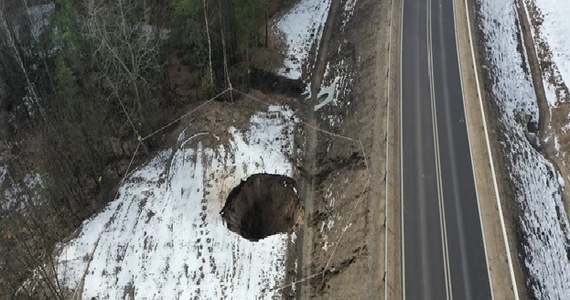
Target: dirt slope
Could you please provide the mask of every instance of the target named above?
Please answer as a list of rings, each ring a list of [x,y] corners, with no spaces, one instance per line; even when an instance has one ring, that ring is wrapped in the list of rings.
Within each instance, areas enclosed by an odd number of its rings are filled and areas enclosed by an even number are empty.
[[[320,54],[312,82],[313,97],[311,105],[315,110],[313,118],[315,125],[336,135],[308,130],[306,137],[317,137],[313,157],[308,157],[315,162],[307,171],[312,188],[304,192],[311,192],[311,203],[306,208],[306,221],[304,238],[302,275],[320,274],[300,284],[300,299],[375,299],[384,294],[384,261],[385,229],[383,225],[385,217],[385,155],[386,77],[388,53],[390,1],[358,0],[352,7],[353,1],[339,1],[333,5],[324,36]],[[332,103],[323,105],[317,91],[335,84],[335,98]],[[398,291],[394,281],[390,284],[391,292]],[[389,231],[400,231],[393,227]],[[327,38],[328,29],[332,34]]]

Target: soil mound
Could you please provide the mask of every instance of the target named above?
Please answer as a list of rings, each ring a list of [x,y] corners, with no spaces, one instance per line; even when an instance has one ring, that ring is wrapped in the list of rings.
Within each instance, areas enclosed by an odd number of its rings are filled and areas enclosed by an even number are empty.
[[[287,176],[267,174],[262,173],[253,175],[241,183],[231,191],[220,214],[226,223],[228,229],[251,241],[257,241],[271,235],[292,231],[302,224],[304,217],[304,209],[297,193],[295,180]]]

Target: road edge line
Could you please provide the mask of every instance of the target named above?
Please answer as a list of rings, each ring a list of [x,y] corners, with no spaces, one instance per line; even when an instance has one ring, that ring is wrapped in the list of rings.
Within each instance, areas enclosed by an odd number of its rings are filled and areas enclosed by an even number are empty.
[[[519,300],[519,295],[516,282],[511,254],[510,253],[510,248],[502,209],[502,205],[498,189],[497,179],[493,157],[491,150],[487,123],[481,93],[481,86],[479,80],[479,74],[476,62],[472,36],[471,25],[469,10],[468,0],[464,0],[465,5],[465,9],[471,54],[477,89],[477,96],[479,101],[484,130],[487,149],[490,162],[494,189],[498,207],[502,233],[508,263],[512,289],[516,300]],[[493,296],[493,292],[491,289],[491,293]],[[491,283],[491,278],[489,278],[489,279]]]
[[[403,89],[402,84],[402,67],[403,63],[402,59],[403,41],[403,32],[404,28],[403,25],[404,14],[405,0],[402,0],[401,6],[400,27],[400,36],[399,73],[399,92],[400,108],[399,112],[400,126],[400,192],[400,204],[401,242],[401,274],[402,280],[401,284],[402,294],[402,299],[405,300],[406,299],[405,270],[405,245],[404,202],[404,183],[403,176],[404,178],[403,165],[403,128],[402,105],[403,101],[402,94]]]
[[[433,29],[432,24],[432,5],[431,0],[428,0],[426,9],[427,35],[427,39],[426,46],[427,50],[428,76],[430,88],[430,94],[432,123],[433,131],[434,145],[435,167],[437,182],[440,229],[441,233],[444,270],[444,278],[446,286],[446,299],[450,300],[453,299],[453,292],[451,282],[451,278],[449,256],[445,208],[445,203],[443,193],[439,139],[439,133],[437,119],[437,105],[435,97],[435,89],[433,63],[433,44],[432,33]]]
[[[485,235],[484,224],[481,212],[481,205],[479,199],[479,192],[477,186],[477,181],[478,181],[475,169],[474,159],[473,152],[471,145],[471,135],[467,121],[468,115],[467,110],[465,102],[463,106],[464,110],[466,130],[469,144],[469,150],[470,154],[473,177],[475,181],[475,190],[477,202],[477,206],[482,236],[483,245],[484,249],[487,272],[489,283],[491,298],[493,300],[495,299],[493,291],[493,282],[492,277],[490,271],[488,255],[487,244],[485,239]],[[457,57],[459,69],[460,82],[463,98],[466,99],[464,89],[463,77],[462,72],[462,64],[460,56],[460,51],[458,33],[457,19],[456,8],[456,1],[453,1],[454,27],[455,25],[456,50],[458,55]]]

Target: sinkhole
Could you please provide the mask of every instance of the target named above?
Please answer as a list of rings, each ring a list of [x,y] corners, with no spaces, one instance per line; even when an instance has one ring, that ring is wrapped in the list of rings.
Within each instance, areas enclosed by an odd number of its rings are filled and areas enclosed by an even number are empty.
[[[269,236],[281,233],[290,233],[303,223],[304,217],[304,210],[297,192],[296,181],[288,176],[261,173],[252,175],[235,187],[230,193],[220,214],[229,230],[251,241],[258,241]]]

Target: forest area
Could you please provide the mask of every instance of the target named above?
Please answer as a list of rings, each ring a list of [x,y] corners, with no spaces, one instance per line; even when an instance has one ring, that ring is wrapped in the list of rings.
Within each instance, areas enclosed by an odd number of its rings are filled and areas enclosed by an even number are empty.
[[[58,243],[69,237],[82,223],[112,200],[140,139],[180,115],[183,110],[231,87],[247,90],[251,83],[252,57],[257,50],[267,46],[268,19],[289,1],[282,0],[1,0],[0,9],[0,179],[0,245],[0,299],[69,299],[57,278],[52,254]],[[166,136],[158,135],[144,141],[142,153],[153,153],[165,144]],[[143,158],[135,156],[135,163]]]

